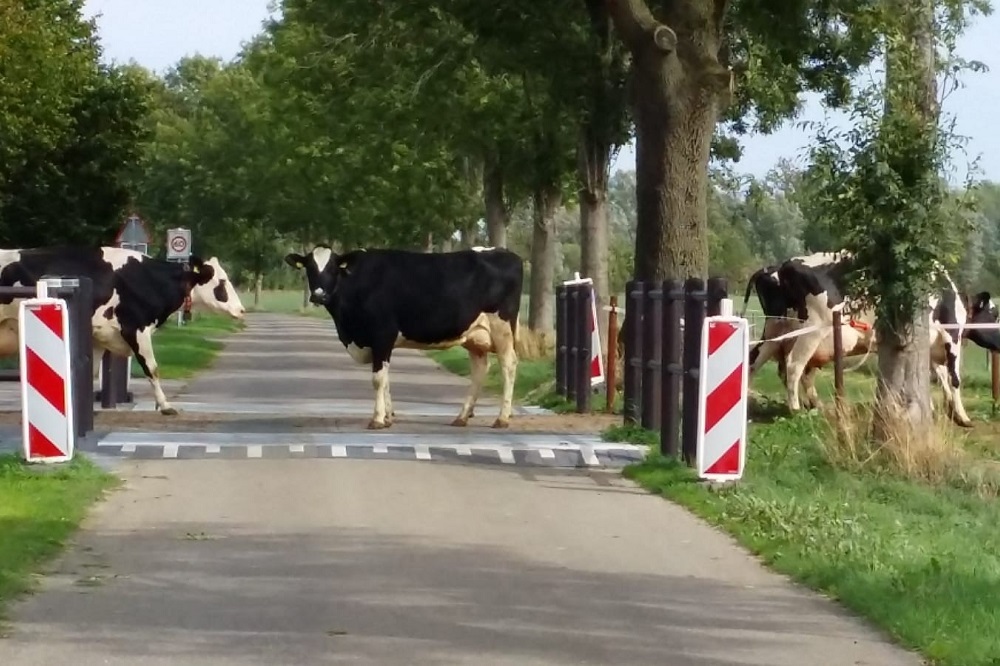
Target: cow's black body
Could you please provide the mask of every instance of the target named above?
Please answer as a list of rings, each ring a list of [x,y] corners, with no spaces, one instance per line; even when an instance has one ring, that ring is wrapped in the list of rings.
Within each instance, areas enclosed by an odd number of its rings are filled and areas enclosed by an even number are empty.
[[[381,428],[391,424],[387,417],[392,414],[387,369],[394,348],[440,348],[462,344],[469,351],[472,367],[472,389],[454,425],[465,425],[472,412],[485,373],[486,353],[496,353],[504,370],[504,401],[495,427],[507,427],[517,359],[514,351],[523,279],[523,259],[507,249],[466,250],[446,253],[424,253],[390,249],[357,250],[338,256],[327,246],[317,246],[308,255],[288,254],[285,259],[288,264],[306,271],[312,303],[326,307],[337,328],[339,338],[357,362],[370,362],[376,394],[375,413],[369,427]]]
[[[327,268],[335,269],[330,299],[323,302],[337,326],[339,337],[344,344],[371,349],[373,353],[373,371],[378,371],[395,345],[398,335],[418,345],[434,345],[457,339],[468,330],[482,313],[495,313],[516,332],[523,279],[523,263],[519,256],[507,250],[495,250],[487,252],[465,251],[435,254],[386,249],[373,249],[353,252],[341,256]]]

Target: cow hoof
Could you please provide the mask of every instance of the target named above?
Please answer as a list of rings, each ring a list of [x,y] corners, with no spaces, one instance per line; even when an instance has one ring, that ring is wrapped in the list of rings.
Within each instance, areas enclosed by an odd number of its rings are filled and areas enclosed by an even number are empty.
[[[492,425],[493,428],[498,429],[505,429],[509,427],[509,420],[506,420],[498,418]]]
[[[467,418],[464,419],[460,417],[456,417],[451,423],[450,425],[456,427],[463,427],[467,426],[468,420]]]
[[[367,429],[372,430],[379,430],[384,429],[389,427],[390,423],[382,422],[381,423],[372,419],[367,426]]]
[[[173,407],[161,407],[160,410],[161,415],[170,416],[175,416],[179,414],[178,410]]]

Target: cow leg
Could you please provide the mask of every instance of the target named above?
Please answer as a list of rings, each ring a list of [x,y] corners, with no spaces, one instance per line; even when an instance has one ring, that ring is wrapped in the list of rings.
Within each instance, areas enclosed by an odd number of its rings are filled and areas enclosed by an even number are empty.
[[[498,319],[498,324],[493,327],[494,335],[492,336],[495,352],[499,359],[503,381],[502,402],[500,412],[492,427],[497,428],[507,428],[512,415],[513,405],[513,395],[518,362],[515,343],[515,333],[518,321],[506,322]]]
[[[392,349],[391,345],[374,345],[372,349],[372,385],[375,393],[373,417],[366,428],[374,430],[387,428],[391,425],[391,420],[387,418],[389,375],[389,367]]]
[[[151,339],[153,327],[149,326],[137,331],[130,331],[122,330],[121,334],[131,349],[136,359],[150,383],[154,393],[155,404],[162,415],[176,415],[178,411],[170,405],[161,386],[158,371],[158,366],[153,352]]]
[[[815,367],[808,367],[802,375],[801,385],[805,392],[805,403],[807,409],[812,409],[820,407],[822,403],[819,398],[815,385],[815,378],[819,369]]]
[[[470,385],[468,393],[459,414],[450,425],[460,427],[465,427],[472,415],[475,404],[478,398],[489,367],[489,359],[487,353],[474,349],[469,349],[470,367]]]
[[[819,331],[797,337],[787,358],[786,377],[787,403],[790,410],[794,412],[800,410],[799,391],[800,383],[807,366],[813,355],[821,343],[824,331]]]

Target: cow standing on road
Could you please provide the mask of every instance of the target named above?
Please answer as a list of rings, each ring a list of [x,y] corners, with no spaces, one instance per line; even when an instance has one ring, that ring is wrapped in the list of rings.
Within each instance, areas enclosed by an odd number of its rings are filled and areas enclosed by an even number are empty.
[[[152,386],[157,407],[163,415],[175,415],[178,411],[169,404],[161,386],[152,345],[152,333],[183,305],[186,296],[190,295],[193,309],[215,311],[241,319],[246,311],[226,272],[214,256],[206,261],[192,256],[186,265],[154,258],[137,251],[113,247],[93,248],[49,247],[8,252],[1,258],[6,262],[0,269],[0,286],[35,286],[40,278],[47,275],[90,278],[93,284],[92,320],[94,347],[94,375],[96,379],[104,349],[121,356],[133,354]],[[4,296],[0,310],[0,355],[17,354],[17,327],[9,324],[18,317],[15,299]]]
[[[462,345],[469,353],[471,386],[462,407],[452,426],[465,426],[472,413],[488,369],[488,352],[499,358],[503,379],[502,406],[493,428],[509,427],[517,362],[515,346],[523,278],[523,259],[506,249],[481,248],[445,253],[425,253],[391,249],[364,249],[338,255],[327,245],[318,245],[308,255],[287,254],[285,262],[306,273],[312,303],[326,307],[334,322],[340,339],[355,362],[371,364],[375,403],[369,430],[390,427],[393,413],[389,385],[389,364],[393,348],[442,349]]]

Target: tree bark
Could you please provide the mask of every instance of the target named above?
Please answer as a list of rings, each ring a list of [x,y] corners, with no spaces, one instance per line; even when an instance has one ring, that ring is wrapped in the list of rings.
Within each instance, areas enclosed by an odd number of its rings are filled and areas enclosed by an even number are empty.
[[[263,287],[263,274],[258,271],[255,277],[254,302],[255,308],[259,308],[261,300]]]
[[[610,303],[608,264],[608,182],[610,163],[610,147],[592,138],[591,133],[584,131],[578,151],[578,175],[580,182],[581,276],[592,278],[598,303],[598,320],[602,350],[607,350],[607,319],[602,308]]]
[[[537,187],[533,195],[533,230],[531,252],[531,265],[528,327],[533,330],[552,330],[554,326],[554,302],[555,254],[554,221],[555,213],[561,202],[561,193],[556,185]]]
[[[719,63],[720,34],[727,3],[723,0],[677,0],[667,5],[661,17],[654,17],[644,0],[606,0],[615,28],[632,54],[631,103],[636,130],[637,224],[634,278],[657,281],[669,278],[708,277],[707,199],[708,167],[711,143],[718,117],[722,92],[730,90],[730,71]]]
[[[925,295],[911,321],[878,321],[876,330],[879,341],[879,356],[876,400],[878,405],[875,433],[877,439],[883,441],[902,436],[908,437],[928,432],[931,419],[930,374],[928,370],[930,311]],[[935,142],[938,114],[933,0],[898,0],[897,7],[903,28],[902,39],[893,41],[887,52],[885,115],[907,114],[911,121],[928,129],[922,133],[923,141]],[[925,177],[926,173],[911,174],[917,178]],[[913,171],[901,163],[904,173]],[[935,165],[927,164],[925,169],[934,169]]]
[[[505,199],[503,169],[496,158],[488,157],[483,170],[483,187],[485,210],[485,216],[489,247],[507,247],[507,230],[510,220],[510,211]]]

